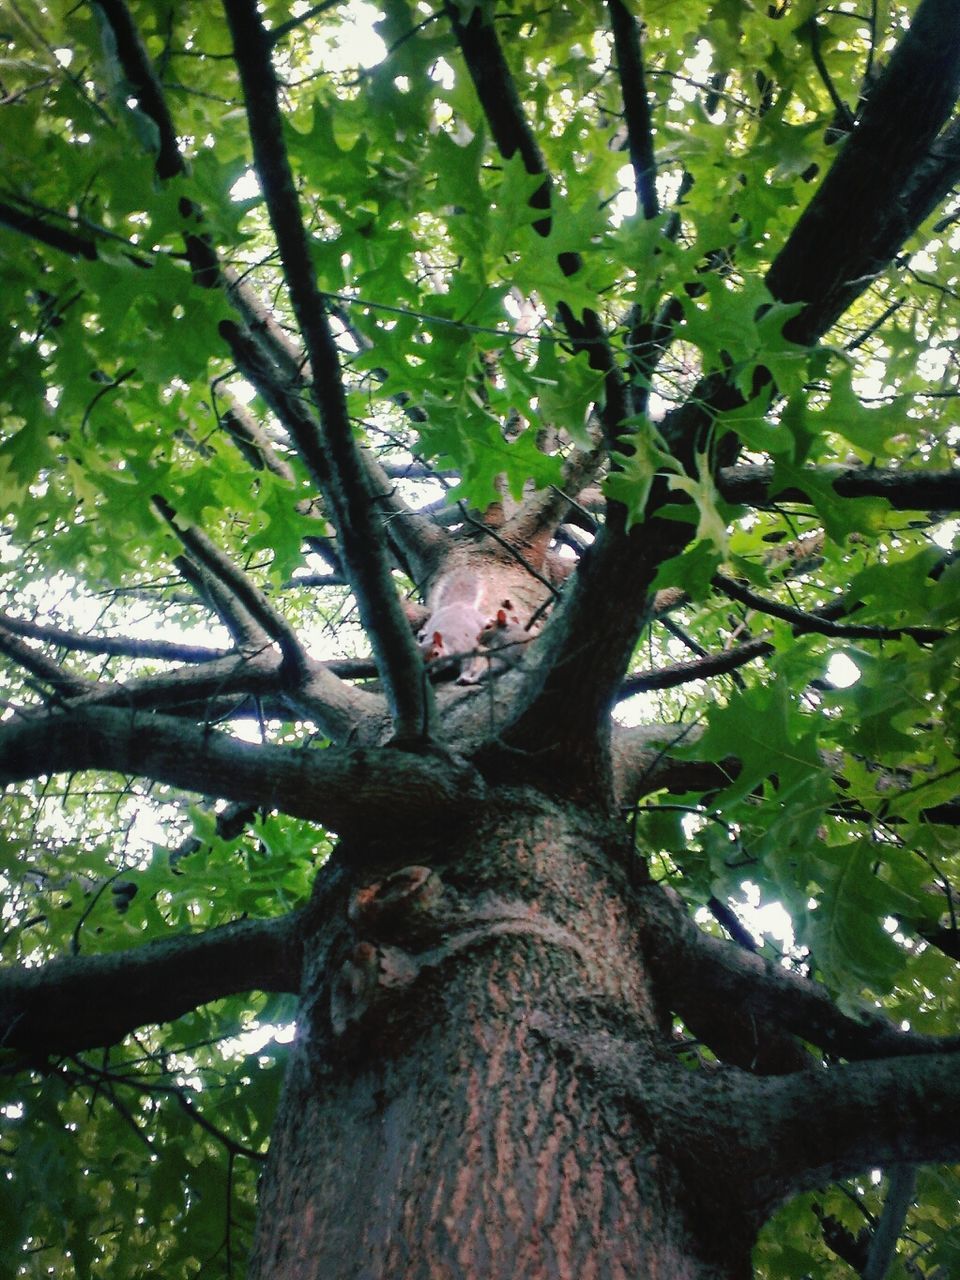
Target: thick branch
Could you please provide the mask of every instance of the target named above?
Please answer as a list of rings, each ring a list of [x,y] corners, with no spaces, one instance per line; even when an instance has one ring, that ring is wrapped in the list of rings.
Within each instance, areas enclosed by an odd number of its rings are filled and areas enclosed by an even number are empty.
[[[865,1009],[857,1020],[841,1012],[825,988],[761,957],[702,932],[674,896],[657,887],[646,892],[643,910],[652,944],[648,959],[673,1008],[686,1019],[688,1009],[694,1018],[705,1003],[742,1010],[761,1026],[777,1026],[832,1054],[850,1059],[868,1059],[931,1054],[946,1050],[960,1050],[960,1037],[941,1038],[902,1031],[881,1015]]]
[[[960,7],[952,0],[922,0],[904,37],[899,42],[882,74],[871,88],[860,118],[771,268],[766,281],[772,294],[783,302],[806,302],[805,310],[786,325],[785,333],[796,341],[809,344],[823,334],[888,262],[928,209],[930,175],[925,168],[938,132],[946,125],[960,91]]]
[[[347,686],[344,681],[373,681],[379,674],[371,659],[336,659],[321,663],[311,662],[311,673],[305,683],[295,690],[288,685],[278,657],[269,645],[258,652],[236,655],[198,667],[190,665],[144,677],[88,685],[68,700],[71,707],[113,706],[144,711],[159,711],[212,725],[260,714],[265,720],[310,720],[334,743],[366,744],[382,741],[390,726],[384,699],[368,685],[358,688]],[[340,683],[332,685],[327,675],[338,677]]]
[[[880,1219],[874,1230],[865,1267],[862,1273],[862,1280],[885,1280],[896,1250],[896,1244],[902,1233],[916,1187],[916,1171],[912,1166],[897,1164],[890,1170],[887,1193]]]
[[[216,616],[234,640],[238,650],[247,654],[258,652],[269,647],[270,637],[244,607],[235,594],[226,587],[224,583],[204,566],[185,554],[174,557],[174,563],[181,576],[193,589],[199,598]]]
[[[411,829],[465,815],[484,792],[477,773],[467,767],[393,749],[317,750],[248,744],[207,728],[197,728],[166,716],[137,714],[126,710],[101,707],[53,713],[0,726],[0,785],[46,774],[96,767],[149,778],[195,792],[253,803],[321,823],[341,833]]]
[[[942,472],[908,471],[890,468],[837,466],[809,468],[812,485],[828,481],[836,494],[842,497],[882,497],[896,510],[935,511],[960,511],[960,469]],[[721,468],[717,475],[717,486],[723,498],[729,502],[766,507],[775,499],[782,501],[810,502],[810,496],[793,475],[788,486],[775,484],[775,468],[771,465],[740,465]]]
[[[713,790],[727,785],[735,775],[739,763],[734,760],[725,763],[679,760],[672,754],[675,748],[694,742],[702,735],[702,727],[695,723],[623,727],[617,726],[611,741],[614,800],[621,809],[634,805],[644,797],[664,789],[676,792]]]
[[[754,1082],[755,1095],[740,1110],[738,1128],[731,1114],[729,1130],[752,1171],[752,1197],[759,1206],[770,1207],[789,1194],[879,1166],[960,1159],[960,1055],[955,1051],[842,1065],[831,1070]]]
[[[844,144],[836,162],[771,269],[767,285],[779,300],[807,302],[788,335],[809,344],[821,336],[898,248],[886,232],[892,209],[900,210],[955,99],[960,75],[960,8],[950,0],[924,0],[868,102],[863,121]],[[653,485],[647,520],[626,535],[609,520],[541,641],[541,663],[518,700],[521,711],[516,725],[503,736],[513,746],[525,750],[550,739],[566,753],[602,732],[613,690],[630,659],[635,641],[648,616],[647,594],[660,564],[680,551],[692,535],[692,526],[663,522],[653,513],[672,497],[663,485]],[[743,397],[721,374],[708,374],[685,403],[665,417],[660,430],[676,457],[690,473],[716,414],[742,405]],[[888,138],[893,163],[887,163]]]
[[[786,1195],[885,1164],[952,1160],[960,1153],[960,1054],[948,1053],[848,1065],[759,1079],[729,1067],[713,1076],[695,1076],[644,1052],[641,1045],[605,1030],[591,1031],[573,1022],[537,1010],[529,1020],[530,1030],[590,1066],[592,1071],[649,1117],[651,1140],[680,1171],[692,1202],[704,1211],[722,1215],[750,1213],[757,1226]]]
[[[0,202],[0,225],[4,225],[32,239],[73,257],[82,257],[92,261],[98,257],[96,244],[94,240],[63,229],[35,214],[28,214],[4,202]]]
[[[290,295],[312,370],[314,395],[323,423],[323,440],[311,431],[294,437],[299,452],[330,500],[362,621],[372,643],[390,704],[399,740],[421,738],[428,727],[430,702],[419,656],[390,575],[383,530],[374,515],[374,505],[348,415],[337,350],[315,274],[285,144],[271,54],[271,42],[259,16],[256,0],[226,0],[225,8],[234,43],[234,53],[243,86],[255,162],[283,264]]]
[[[66,1053],[115,1043],[127,1033],[143,1025],[170,1021],[209,1001],[251,990],[296,992],[299,987],[301,956],[299,915],[293,914],[267,921],[240,921],[198,934],[184,934],[127,951],[56,959],[41,967],[0,969],[0,1046],[33,1054]]]
[[[546,210],[546,216],[533,224],[539,235],[548,236],[551,225],[549,214],[553,185],[544,157],[525,117],[522,104],[489,13],[481,6],[475,6],[464,24],[457,5],[447,2],[445,9],[459,43],[469,73],[498,149],[506,160],[519,153],[529,175],[542,175],[543,181],[530,199],[531,208]],[[621,424],[629,411],[627,388],[617,366],[603,326],[595,310],[586,309],[578,319],[569,306],[561,302],[557,310],[575,351],[586,351],[591,367],[604,374],[605,401],[600,416],[608,446],[615,447]],[[579,253],[565,252],[557,258],[565,276],[575,275],[583,267]]]

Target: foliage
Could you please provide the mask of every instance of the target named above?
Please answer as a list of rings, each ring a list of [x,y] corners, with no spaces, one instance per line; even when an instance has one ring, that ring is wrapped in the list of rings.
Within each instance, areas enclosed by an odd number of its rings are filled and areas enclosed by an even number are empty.
[[[638,848],[708,925],[710,903],[728,904],[768,955],[826,984],[845,1011],[873,1008],[930,1035],[956,1028],[958,628],[955,500],[900,497],[899,478],[950,472],[958,438],[957,198],[939,204],[815,342],[791,329],[807,299],[772,293],[768,272],[841,147],[864,88],[884,64],[916,4],[646,5],[643,51],[657,168],[655,216],[639,205],[605,4],[490,5],[526,117],[554,180],[545,228],[539,172],[495,137],[459,51],[451,13],[402,0],[309,7],[269,1],[288,150],[314,270],[337,338],[352,437],[386,468],[403,501],[451,526],[564,484],[602,436],[608,451],[556,533],[572,563],[605,519],[652,539],[651,511],[674,530],[648,584],[673,602],[648,611],[627,675],[640,690],[616,718],[676,728],[665,754],[677,767],[634,813]],[[278,408],[224,337],[238,314],[228,287],[204,287],[203,246],[252,286],[281,327],[296,328],[252,154],[232,41],[220,7],[140,0],[129,7],[165,94],[185,166],[161,177],[162,133],[117,44],[108,5],[16,4],[5,14],[0,189],[0,492],[4,714],[66,704],[97,682],[130,689],[130,707],[177,707],[157,678],[185,666],[212,671],[240,634],[183,569],[184,531],[199,527],[325,662],[368,655],[366,606],[312,472]],[[109,1049],[68,1054],[4,1076],[1,1208],[0,1270],[9,1275],[239,1275],[285,1051],[268,1033],[294,1016],[288,997],[233,994]],[[182,790],[94,769],[48,777],[42,769],[6,797],[0,853],[5,964],[104,953],[302,907],[331,843],[321,825],[256,802],[241,829],[224,832],[213,786]],[[865,1179],[792,1201],[763,1231],[756,1274],[769,1280],[852,1274],[827,1246],[812,1202],[855,1232],[883,1209],[880,1183]],[[321,753],[334,735],[277,683],[228,684],[191,694],[209,731]],[[894,1275],[944,1277],[957,1269],[957,1177],[932,1168],[921,1175]],[[598,316],[615,363],[635,373],[634,413],[603,423],[606,370],[559,317]],[[712,406],[694,450],[679,448],[675,415],[721,373],[732,399]],[[671,681],[639,678],[757,642],[764,659]],[[738,440],[740,467],[766,467],[762,499],[738,490],[728,474]],[[231,424],[246,411],[264,430],[253,467]],[[636,344],[667,309],[656,360],[638,373]],[[16,630],[18,620],[104,641],[85,648]],[[407,595],[424,586],[415,563],[396,555],[393,581]],[[684,768],[718,766],[709,789],[684,784]],[[157,640],[206,653],[165,658]]]

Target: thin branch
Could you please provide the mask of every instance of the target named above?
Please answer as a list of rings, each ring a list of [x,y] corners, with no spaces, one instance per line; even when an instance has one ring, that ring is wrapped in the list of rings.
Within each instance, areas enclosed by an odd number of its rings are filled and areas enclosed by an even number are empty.
[[[653,143],[651,114],[645,84],[639,25],[622,0],[608,0],[618,67],[618,76],[623,99],[629,149],[638,203],[645,219],[650,220],[658,216],[660,211],[656,188],[656,166]]]
[[[220,840],[229,841],[240,835],[248,823],[252,821],[258,811],[256,806],[234,802],[212,815],[217,836]],[[204,841],[195,836],[190,836],[175,848],[170,850],[168,859],[171,870],[175,871],[179,863],[204,847]]]
[[[490,538],[503,548],[522,568],[543,586],[550,593],[550,597],[554,599],[558,598],[560,594],[556,586],[526,559],[518,548],[495,529],[470,515],[464,502],[458,503],[464,523],[468,524]]]
[[[362,621],[375,650],[399,740],[414,741],[430,731],[432,701],[422,674],[422,663],[391,578],[382,526],[375,518],[374,505],[348,413],[337,350],[322,297],[319,292],[285,144],[276,78],[271,59],[271,40],[262,23],[256,0],[226,0],[225,7],[243,87],[255,162],[283,264],[287,285],[313,373],[313,393],[320,412],[323,434],[300,432],[294,440],[309,470],[325,492],[334,515]]]
[[[862,1272],[862,1280],[885,1280],[896,1253],[896,1244],[902,1233],[916,1187],[916,1170],[913,1166],[898,1164],[889,1170],[887,1192],[880,1218],[873,1232],[866,1263]]]
[[[386,707],[376,693],[346,685],[343,678],[356,679],[378,674],[370,661],[345,660],[322,663],[309,659],[309,669],[296,692],[296,713],[291,717],[291,704],[281,702],[293,694],[282,657],[277,655],[266,635],[259,632],[259,645],[201,665],[190,664],[149,676],[115,682],[87,682],[69,698],[73,707],[115,706],[143,710],[160,710],[176,716],[212,723],[236,717],[249,697],[270,705],[282,720],[310,718],[332,742],[357,741],[378,738]]]
[[[730,598],[768,616],[775,617],[790,623],[798,634],[815,633],[837,638],[896,640],[906,636],[920,643],[931,643],[944,638],[948,633],[940,629],[908,626],[889,628],[885,627],[835,622],[821,612],[808,612],[792,606],[787,606],[759,595],[740,583],[717,573],[712,580],[712,585]]]
[[[669,664],[652,671],[638,672],[625,677],[618,692],[618,701],[642,692],[678,687],[690,681],[708,679],[717,675],[728,674],[753,661],[766,656],[773,651],[773,646],[768,640],[757,638],[735,648],[694,660]]]
[[[97,6],[104,15],[113,35],[117,56],[127,81],[137,98],[140,110],[156,125],[158,144],[155,169],[158,179],[167,180],[186,172],[186,163],[180,149],[175,126],[167,106],[163,90],[125,0],[96,0]],[[203,214],[191,199],[181,197],[178,209],[185,225],[183,233],[186,258],[191,265],[194,282],[205,289],[221,284],[219,262],[209,236],[199,229]]]
[[[866,343],[875,333],[879,331],[892,316],[906,304],[906,298],[898,298],[889,304],[877,318],[873,321],[859,334],[845,344],[844,350],[850,352],[856,350]]]
[[[312,675],[312,665],[293,629],[263,594],[196,525],[185,528],[178,525],[176,513],[167,501],[158,495],[153,495],[153,504],[170,526],[188,551],[221,583],[234,595],[248,613],[279,646],[287,675],[295,684],[301,684]]]
[[[89,681],[70,674],[46,655],[35,650],[12,634],[4,626],[0,624],[0,651],[22,668],[30,673],[40,681],[54,690],[55,694],[63,698],[82,695],[92,687]]]
[[[246,459],[255,469],[269,471],[283,480],[293,483],[295,479],[293,469],[286,460],[278,455],[271,441],[246,407],[232,400],[220,420],[223,427]]]
[[[85,1075],[113,1086],[123,1086],[141,1093],[171,1097],[191,1119],[195,1124],[217,1140],[231,1155],[240,1155],[258,1162],[263,1162],[266,1157],[264,1153],[239,1142],[228,1135],[205,1116],[187,1096],[185,1089],[174,1085],[165,1085],[141,1076],[129,1076],[104,1069],[77,1057],[75,1061]]]
[[[849,107],[840,97],[823,59],[820,41],[820,28],[815,14],[797,34],[805,32],[809,35],[812,60],[834,108],[837,122],[843,132],[849,132],[854,126],[854,119]]]
[[[277,44],[290,32],[307,23],[317,16],[336,6],[342,0],[321,0],[321,2],[312,6],[306,11],[298,16],[278,25],[270,31],[270,39],[272,44]]]
[[[16,634],[45,641],[58,647],[80,652],[143,659],[152,659],[182,663],[205,663],[220,660],[228,656],[227,650],[156,640],[144,640],[127,637],[112,637],[82,634],[18,618],[0,613],[0,628]]]

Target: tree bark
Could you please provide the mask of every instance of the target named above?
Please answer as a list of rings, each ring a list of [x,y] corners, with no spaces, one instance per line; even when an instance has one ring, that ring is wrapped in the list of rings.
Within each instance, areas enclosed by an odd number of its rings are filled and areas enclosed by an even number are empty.
[[[749,1276],[749,1232],[705,1211],[698,1189],[684,1182],[682,1155],[659,1119],[671,1111],[662,1092],[686,1073],[664,1050],[670,1026],[663,1026],[630,908],[632,885],[624,836],[603,816],[556,805],[529,791],[511,791],[497,811],[437,849],[364,850],[371,870],[343,903],[336,930],[307,939],[298,1037],[265,1173],[251,1275],[256,1280],[483,1278],[506,1280],[660,1276],[686,1280],[734,1280]],[[637,1099],[580,1055],[537,1029],[554,1016],[587,1039],[608,1028],[658,1059],[647,1097]]]

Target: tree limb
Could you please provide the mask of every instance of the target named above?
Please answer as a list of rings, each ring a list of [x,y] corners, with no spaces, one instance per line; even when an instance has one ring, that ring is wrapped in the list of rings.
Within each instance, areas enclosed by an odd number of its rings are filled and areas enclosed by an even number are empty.
[[[897,1164],[889,1170],[887,1193],[880,1218],[874,1229],[862,1275],[862,1280],[885,1280],[895,1254],[897,1241],[901,1236],[916,1186],[916,1169],[911,1165]]]
[[[209,1001],[249,990],[296,992],[299,988],[301,957],[299,912],[267,921],[240,921],[196,934],[184,934],[146,944],[135,949],[94,956],[74,956],[55,959],[40,967],[0,968],[0,1048],[34,1054],[68,1053],[113,1044],[135,1028],[146,1024],[170,1021]]]
[[[300,684],[311,675],[311,665],[294,630],[250,580],[197,526],[182,527],[178,522],[176,512],[164,498],[154,494],[153,504],[189,552],[222,584],[236,597],[246,611],[272,640],[278,644],[283,659],[284,671],[292,683]]]
[[[709,1213],[750,1213],[756,1226],[788,1195],[883,1164],[952,1160],[960,1153],[960,1055],[950,1053],[850,1064],[823,1070],[757,1078],[728,1066],[713,1076],[695,1075],[647,1052],[626,1037],[585,1028],[576,1021],[537,1010],[528,1020],[530,1030],[588,1065],[599,1078],[629,1100],[648,1119],[652,1143],[681,1173],[693,1202]]]
[[[185,582],[192,587],[200,601],[212,611],[234,640],[240,653],[253,654],[270,647],[270,637],[232,591],[210,570],[187,555],[177,555],[173,562]]]
[[[789,1194],[880,1166],[960,1159],[960,1059],[955,1051],[844,1064],[824,1071],[754,1081],[738,1112],[740,1125],[736,1126],[728,1107],[724,1125],[751,1170],[751,1197],[758,1206],[770,1208]]]
[[[837,466],[808,468],[812,482],[820,484],[827,480],[838,496],[851,498],[866,497],[883,497],[895,510],[944,511],[960,510],[960,469],[941,472],[913,471],[890,468]],[[776,484],[774,465],[739,465],[719,469],[716,479],[720,495],[729,502],[757,506],[769,506],[774,498],[780,501],[810,502],[810,494],[803,489],[802,471],[798,485],[796,473],[786,485]]]
[[[228,295],[245,319],[250,336],[260,349],[260,358],[236,344],[236,337],[229,338],[238,362],[246,359],[257,379],[254,384],[280,418],[295,441],[297,430],[304,430],[303,414],[309,412],[297,390],[308,386],[312,375],[310,364],[252,290],[246,286],[229,269],[225,272],[228,282]],[[388,540],[413,578],[419,580],[428,575],[430,567],[441,553],[444,539],[434,522],[411,510],[397,495],[396,487],[369,448],[360,448],[360,456],[371,492],[377,495],[378,509]],[[363,350],[372,345],[366,336],[351,328],[350,334]],[[309,429],[316,433],[320,430],[319,424],[312,420]],[[290,402],[292,397],[296,402],[296,408]]]
[[[608,0],[618,68],[618,76],[623,99],[629,151],[633,170],[637,202],[645,219],[651,220],[659,214],[659,202],[656,189],[656,165],[653,146],[652,125],[644,78],[644,71],[638,24],[622,0]]]
[[[141,110],[152,120],[157,129],[159,144],[156,165],[157,176],[164,180],[184,171],[185,163],[180,152],[176,130],[159,81],[129,10],[124,0],[96,0],[95,7],[100,9],[111,27],[116,43],[117,56],[122,66],[130,88],[136,96]]]
[[[886,231],[891,208],[898,210],[956,98],[960,73],[960,9],[950,0],[924,0],[871,95],[860,126],[848,137],[829,173],[771,267],[766,284],[781,301],[803,301],[807,306],[783,331],[795,341],[810,344],[820,337],[899,247]],[[555,742],[567,759],[606,724],[612,691],[629,661],[634,643],[649,615],[648,593],[660,564],[684,548],[693,528],[657,517],[657,508],[673,500],[665,484],[655,482],[647,506],[647,519],[624,534],[609,519],[540,640],[540,662],[517,699],[518,719],[502,736],[516,750],[547,740]],[[707,373],[684,404],[669,412],[659,427],[673,454],[691,474],[717,413],[741,406],[743,395],[719,373]],[[863,215],[851,220],[848,210],[855,205]],[[717,454],[717,464],[727,464],[731,458]],[[886,161],[887,137],[894,163]],[[724,447],[735,455],[735,441]]]
[[[819,338],[887,264],[915,225],[942,174],[932,181],[925,167],[940,129],[947,123],[960,91],[960,8],[951,0],[922,0],[908,28],[870,91],[857,124],[772,265],[766,280],[770,291],[781,302],[805,302],[804,310],[787,324],[783,333],[794,341],[809,344]],[[862,216],[849,217],[854,207]]]
[[[553,183],[543,155],[525,117],[522,104],[489,14],[480,6],[475,6],[464,23],[458,6],[448,2],[445,7],[483,111],[498,149],[506,160],[519,153],[527,172],[533,176],[542,175],[543,181],[529,200],[531,208],[545,210],[545,217],[534,223],[534,231],[543,236],[549,235],[551,226],[550,211]],[[596,312],[588,308],[577,318],[566,303],[560,303],[558,312],[574,350],[587,352],[590,367],[604,374],[604,403],[599,414],[608,447],[616,447],[622,422],[629,412],[628,391],[613,355],[605,330]],[[557,257],[565,276],[572,276],[582,269],[580,254],[566,251]]]
[[[395,723],[398,740],[412,742],[429,733],[432,712],[428,686],[422,678],[422,664],[390,575],[382,526],[374,517],[374,504],[349,419],[336,346],[315,275],[285,145],[269,36],[260,18],[256,0],[225,0],[225,8],[234,43],[234,54],[242,82],[255,162],[279,249],[290,296],[311,365],[313,393],[321,416],[322,436],[301,431],[293,438],[308,468],[326,494],[335,519],[363,625],[371,639]]]
[[[865,1009],[856,1020],[840,1011],[825,988],[774,963],[702,932],[676,897],[657,886],[644,892],[642,909],[652,946],[648,959],[673,1008],[686,1020],[688,1009],[694,1016],[705,1002],[746,1012],[761,1026],[780,1027],[831,1054],[857,1060],[931,1054],[960,1049],[960,1036],[942,1038],[901,1031],[883,1016]]]
[[[78,633],[0,613],[0,628],[19,635],[45,641],[60,648],[95,654],[126,657],[136,659],[151,659],[182,663],[205,663],[221,660],[229,655],[226,650],[159,640],[143,640],[130,637],[112,637]]]
[[[295,480],[293,469],[287,460],[279,456],[266,434],[245,406],[232,400],[220,420],[223,427],[252,467],[258,470],[266,470],[291,483]]]
[[[90,682],[67,672],[55,661],[44,654],[32,648],[0,624],[0,651],[17,664],[53,690],[55,694],[62,698],[82,695],[92,687]]]
[[[143,714],[113,708],[100,707],[63,711],[0,725],[0,785],[52,773],[95,767],[150,778],[196,792],[260,805],[320,823],[340,833],[416,830],[435,822],[464,816],[485,791],[478,775],[469,767],[434,756],[422,757],[392,748],[323,750],[249,744],[208,728],[193,727],[168,716]]]
[[[695,680],[707,679],[717,675],[731,673],[750,662],[767,655],[773,651],[772,643],[763,638],[756,638],[734,648],[720,653],[706,655],[699,659],[668,664],[656,670],[636,672],[625,677],[620,686],[618,701],[642,692],[676,687]]]
[[[35,214],[29,214],[4,202],[0,202],[0,223],[25,236],[73,257],[82,257],[92,261],[97,258],[98,252],[95,240],[63,229]]]

